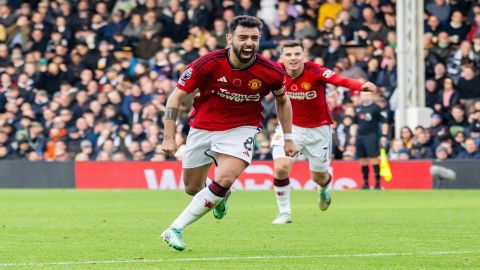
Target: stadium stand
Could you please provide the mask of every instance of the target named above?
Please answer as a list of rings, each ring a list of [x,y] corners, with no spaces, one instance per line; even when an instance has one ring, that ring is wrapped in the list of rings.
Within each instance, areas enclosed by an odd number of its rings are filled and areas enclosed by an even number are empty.
[[[395,1],[385,0],[300,1],[248,0],[235,1],[221,0],[158,1],[112,0],[108,1],[82,0],[22,1],[0,0],[0,159],[21,159],[33,161],[142,160],[158,161],[181,160],[188,127],[187,123],[188,107],[183,107],[182,117],[178,119],[177,141],[180,148],[175,157],[167,157],[161,149],[163,117],[166,99],[186,65],[210,51],[225,47],[226,22],[235,15],[246,14],[259,16],[265,23],[260,54],[277,61],[282,41],[301,38],[310,59],[348,77],[373,81],[380,87],[378,102],[384,109],[391,127],[396,103],[394,94],[397,84],[396,64]],[[480,142],[480,93],[478,71],[480,64],[480,4],[476,1],[459,0],[455,1],[427,0],[425,4],[425,47],[426,105],[434,110],[431,127],[403,128],[401,138],[383,142],[391,159],[400,160],[436,158],[446,152],[449,158],[478,159],[478,146]],[[360,98],[351,95],[343,89],[329,87],[327,100],[334,118],[334,158],[350,160],[355,154],[352,120]],[[277,123],[273,98],[264,100],[265,112],[264,131],[257,136],[257,158],[267,159],[271,156],[266,147]]]

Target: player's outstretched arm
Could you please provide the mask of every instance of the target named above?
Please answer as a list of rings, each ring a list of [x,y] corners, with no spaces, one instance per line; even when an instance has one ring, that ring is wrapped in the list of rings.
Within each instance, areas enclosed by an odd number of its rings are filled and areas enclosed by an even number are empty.
[[[340,86],[344,87],[353,91],[359,91],[372,92],[376,93],[377,89],[376,85],[371,82],[365,82],[365,80],[356,80],[341,76],[341,75],[337,74],[330,70],[323,67],[320,71],[320,76],[323,82],[331,84],[336,86]]]
[[[178,115],[179,111],[179,107],[182,101],[188,93],[177,88],[175,88],[172,93],[169,97],[166,104],[165,114],[164,129],[164,138],[162,144],[162,149],[168,155],[172,155],[176,153],[177,147],[175,139],[176,128],[176,122]]]
[[[290,101],[286,94],[282,96],[275,96],[277,114],[284,134],[285,142],[284,149],[287,156],[293,157],[298,154],[298,150],[293,142],[292,133],[292,109]]]

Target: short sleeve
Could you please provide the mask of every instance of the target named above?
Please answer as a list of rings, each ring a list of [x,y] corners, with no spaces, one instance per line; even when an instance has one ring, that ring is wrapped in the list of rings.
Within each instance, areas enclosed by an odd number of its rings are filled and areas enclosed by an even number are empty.
[[[286,81],[284,76],[283,78],[279,79],[273,83],[272,89],[275,89],[271,91],[274,96],[282,96],[286,94],[285,91],[285,83]]]
[[[201,58],[195,61],[186,67],[186,68],[181,75],[177,83],[176,87],[188,93],[192,93],[198,88],[205,69],[203,66],[198,64],[198,62]]]

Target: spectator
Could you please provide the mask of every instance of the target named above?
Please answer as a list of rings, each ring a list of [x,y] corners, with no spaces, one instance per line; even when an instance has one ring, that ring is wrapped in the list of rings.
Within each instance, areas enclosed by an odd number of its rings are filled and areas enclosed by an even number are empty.
[[[469,125],[468,120],[465,116],[465,112],[462,107],[461,105],[454,105],[451,110],[447,124],[450,128],[457,126],[467,130]],[[452,131],[451,134],[453,134]]]
[[[334,0],[328,0],[323,4],[321,5],[319,10],[318,13],[318,18],[317,27],[320,29],[324,27],[324,22],[326,18],[330,18],[335,19],[337,18],[337,14],[342,10],[342,5],[336,2],[338,1]]]
[[[450,7],[448,3],[446,3],[446,0],[434,0],[434,1],[428,4],[427,3],[426,9],[429,13],[434,15],[438,17],[444,24],[448,21],[450,13]]]
[[[227,34],[227,28],[226,23],[223,19],[219,18],[215,20],[213,25],[214,25],[212,32],[211,30],[211,35],[215,38],[217,42],[217,46],[221,48],[225,48],[227,44],[226,43],[225,35]]]
[[[308,36],[315,36],[317,35],[317,31],[316,29],[309,20],[303,17],[300,17],[295,20],[294,30],[295,28],[294,36],[296,40],[302,40]],[[353,32],[352,35],[353,37]]]
[[[336,37],[334,37],[330,40],[328,48],[323,52],[322,58],[325,62],[325,66],[331,69],[334,68],[336,63],[341,59],[347,57],[347,54],[344,48],[340,46],[340,40]]]
[[[454,48],[452,44],[450,42],[448,33],[444,31],[440,31],[442,32],[438,33],[437,41],[432,49],[432,52],[438,55],[440,59],[448,59]]]
[[[425,94],[425,99],[426,97],[425,104],[426,106],[431,108],[433,109],[436,102],[437,102],[438,98],[439,92],[437,89],[436,81],[433,79],[429,79],[426,81]]]
[[[471,118],[471,122],[470,127],[471,137],[475,139],[477,143],[477,146],[480,142],[480,110],[475,110],[472,115]]]
[[[88,161],[90,160],[89,156],[87,154],[80,152],[82,153],[77,153],[75,156],[74,160],[77,162]]]
[[[458,92],[454,89],[454,86],[453,79],[449,78],[445,78],[443,85],[443,89],[440,92],[438,97],[439,97],[435,105],[434,106],[435,111],[439,113],[441,113],[445,116],[448,115],[448,111],[452,108],[453,105],[457,104],[458,100],[459,100],[459,96]]]
[[[207,28],[208,26],[209,12],[206,6],[203,2],[202,0],[189,0],[188,3],[187,16],[190,23],[190,26],[198,26]]]
[[[410,151],[410,154],[413,159],[432,159],[434,158],[434,154],[432,150],[432,145],[430,141],[430,135],[426,130],[421,132],[418,135],[417,140]]]
[[[254,5],[252,0],[241,0],[237,2],[236,2],[234,6],[234,11],[236,15],[243,15],[256,16],[258,11],[256,7]]]
[[[257,160],[271,160],[273,159],[269,142],[267,141],[263,141],[260,143],[260,147],[255,152],[253,158]]]
[[[465,150],[459,153],[456,157],[456,159],[480,159],[480,153],[478,150],[478,148],[475,140],[471,138],[469,138],[465,140]]]
[[[376,83],[377,85],[387,98],[390,98],[397,86],[397,72],[396,59],[393,57],[387,57],[386,60],[386,66],[378,72],[378,75]]]
[[[112,157],[112,161],[118,161],[116,162],[121,161],[127,161],[127,156],[122,152],[117,152],[113,153]]]
[[[457,44],[461,42],[459,41],[465,40],[470,29],[470,27],[465,24],[464,21],[462,13],[459,11],[454,11],[451,16],[451,20],[449,24],[448,23],[445,29],[453,43]]]
[[[412,130],[409,127],[405,126],[401,128],[400,137],[400,138],[404,145],[406,149],[410,150],[413,147],[414,139]]]
[[[470,65],[462,66],[462,73],[461,77],[458,82],[459,96],[459,100],[460,104],[465,105],[467,109],[472,106],[476,99],[480,98],[480,88],[478,87],[480,84],[480,77],[476,76],[474,68]]]
[[[427,22],[425,26],[425,33],[430,33],[434,36],[438,36],[439,33],[444,30],[443,24],[442,26],[439,16],[431,15],[430,17],[429,15]]]
[[[0,142],[0,148],[5,154],[2,158],[16,158],[18,153],[18,142],[26,139],[30,149],[22,154],[24,159],[39,160],[38,152],[48,160],[96,160],[100,150],[110,155],[101,154],[99,159],[108,160],[161,160],[182,158],[182,151],[175,157],[166,157],[158,149],[162,136],[162,120],[166,97],[173,89],[175,82],[188,64],[209,51],[225,47],[226,22],[238,13],[257,13],[265,19],[264,38],[259,53],[275,60],[278,56],[277,47],[286,39],[301,38],[309,59],[331,68],[336,72],[354,77],[365,77],[381,86],[382,100],[388,99],[396,87],[396,60],[395,9],[390,1],[306,1],[301,7],[297,2],[279,1],[276,10],[274,1],[228,1],[211,3],[201,0],[181,1],[173,0],[163,5],[154,0],[140,1],[133,6],[131,0],[109,1],[94,1],[78,0],[73,7],[70,2],[0,5],[0,65],[0,122],[6,143]],[[461,142],[469,138],[480,141],[480,130],[475,110],[480,111],[480,103],[476,104],[475,74],[480,64],[480,35],[476,35],[478,6],[468,7],[461,1],[450,2],[438,0],[426,4],[427,17],[425,23],[426,103],[441,115],[432,115],[431,142],[420,133],[416,133],[410,158],[428,157],[428,147],[452,147],[451,156],[460,150]],[[352,106],[359,104],[359,97],[344,94],[343,90],[330,87],[327,91],[327,101],[338,124],[334,131],[335,158],[350,160],[356,151],[350,130],[351,120],[356,114]],[[268,100],[265,104],[265,137],[261,141],[268,142],[270,133],[276,122]],[[179,118],[178,143],[180,150],[184,143],[184,133],[189,127],[185,120],[189,109],[185,106],[185,114]],[[143,152],[139,144],[147,140],[155,151],[152,157]],[[465,42],[462,32],[467,24],[472,26]],[[454,43],[456,35],[461,43],[458,49]],[[461,112],[455,108],[458,104],[463,105]],[[450,84],[447,74],[453,78],[454,84]],[[450,132],[453,137],[448,146]],[[427,147],[421,142],[427,139]],[[387,115],[391,113],[386,105]],[[317,29],[320,20],[323,24]]]
[[[6,28],[7,42],[8,43],[10,47],[14,47],[15,45],[19,45],[20,47],[25,48],[29,39],[30,31],[31,29],[29,24],[30,24],[28,16],[22,15],[21,15],[17,17],[16,22],[17,23],[13,24]]]
[[[447,70],[449,75],[453,78],[455,82],[460,78],[460,74],[461,70],[460,68],[464,63],[469,64],[474,64],[478,66],[477,64],[479,60],[477,55],[475,55],[471,47],[471,42],[464,40],[466,41],[462,41],[458,50],[454,51],[453,56],[449,59],[447,64],[448,68]]]
[[[100,151],[97,156],[96,159],[96,161],[110,161],[112,160],[111,155],[110,153],[104,151]]]
[[[400,160],[400,150],[405,149],[404,147],[405,147],[401,139],[393,139],[391,143],[389,153],[388,151],[388,156],[389,160]]]
[[[355,146],[351,145],[348,145],[346,149],[343,153],[343,157],[342,159],[346,161],[350,161],[354,160],[355,156]]]
[[[480,33],[480,13],[476,13],[474,17],[473,25],[471,27],[470,31],[467,35],[467,40],[469,41],[473,41],[474,37],[479,33]]]

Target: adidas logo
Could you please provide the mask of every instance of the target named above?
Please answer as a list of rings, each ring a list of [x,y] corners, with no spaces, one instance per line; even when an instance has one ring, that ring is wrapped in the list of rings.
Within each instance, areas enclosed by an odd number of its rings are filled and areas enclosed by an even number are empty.
[[[250,155],[248,151],[244,151],[243,154],[244,154],[249,157],[250,157]]]
[[[225,76],[221,76],[223,77],[217,79],[218,82],[225,82],[226,84],[227,80]]]

